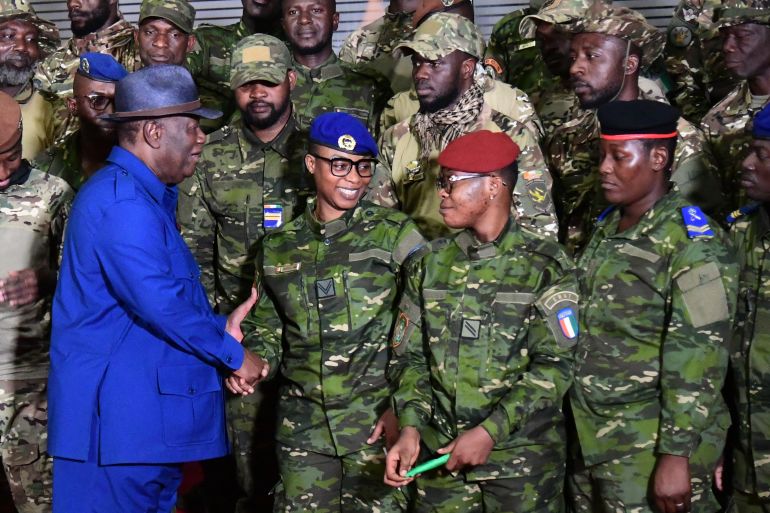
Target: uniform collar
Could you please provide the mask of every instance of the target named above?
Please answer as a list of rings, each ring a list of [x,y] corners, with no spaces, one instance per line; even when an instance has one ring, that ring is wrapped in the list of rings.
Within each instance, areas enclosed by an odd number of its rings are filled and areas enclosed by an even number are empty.
[[[264,142],[254,135],[246,126],[241,116],[236,123],[237,123],[240,129],[238,132],[248,143],[252,147],[258,151],[263,151],[272,150],[278,153],[283,157],[288,158],[291,150],[289,142],[297,129],[297,125],[293,113],[281,131],[272,141]]]
[[[344,71],[342,65],[337,56],[333,51],[328,59],[318,66],[314,68],[307,67],[299,63],[292,57],[293,69],[302,76],[307,79],[319,81],[323,81],[343,75]]]
[[[31,79],[27,84],[14,95],[14,100],[18,103],[22,105],[27,103],[32,97],[34,93],[34,89],[33,84]]]
[[[514,221],[509,217],[508,221],[500,234],[494,241],[488,242],[482,242],[477,239],[471,230],[466,229],[459,233],[455,238],[455,242],[469,260],[482,260],[492,258],[499,254],[503,254],[509,249],[514,234],[518,232],[518,227]]]
[[[124,18],[122,14],[118,12],[118,20],[113,24],[97,32],[91,33],[79,38],[73,37],[69,45],[71,50],[77,55],[81,54],[87,51],[97,51],[122,46],[129,43],[134,37],[135,27]]]
[[[621,208],[615,208],[597,228],[597,232],[602,231],[607,238],[620,238],[632,240],[636,240],[647,236],[647,234],[655,228],[660,221],[660,212],[678,212],[679,210],[673,206],[680,196],[677,186],[672,186],[668,193],[659,199],[652,208],[645,213],[639,220],[637,224],[621,232],[617,233],[617,227],[621,217]]]
[[[309,227],[317,239],[325,239],[332,238],[347,231],[353,223],[361,217],[362,206],[360,201],[355,207],[343,213],[342,216],[330,222],[324,223],[318,220],[314,213],[317,199],[315,197],[307,201],[306,213],[304,217]]]

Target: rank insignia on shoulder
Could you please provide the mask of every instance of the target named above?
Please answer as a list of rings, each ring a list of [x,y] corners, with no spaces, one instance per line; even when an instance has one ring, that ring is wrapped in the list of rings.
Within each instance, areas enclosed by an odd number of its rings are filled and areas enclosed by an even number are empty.
[[[406,180],[409,182],[421,181],[424,177],[422,166],[418,160],[414,160],[409,162],[405,166],[406,176]]]
[[[687,229],[688,237],[692,239],[701,238],[709,238],[714,236],[714,232],[709,226],[707,218],[700,208],[696,206],[688,206],[682,208],[682,216]]]
[[[573,309],[569,306],[558,311],[556,315],[563,335],[568,339],[575,339],[578,335],[579,329],[577,319]]]
[[[733,211],[726,216],[726,222],[730,224],[735,223],[739,219],[745,216],[749,215],[753,213],[758,209],[761,204],[758,202],[742,206],[738,209]]]
[[[610,214],[615,210],[616,206],[614,205],[610,205],[610,206],[605,209],[605,210],[601,212],[597,219],[597,221],[602,221]]]

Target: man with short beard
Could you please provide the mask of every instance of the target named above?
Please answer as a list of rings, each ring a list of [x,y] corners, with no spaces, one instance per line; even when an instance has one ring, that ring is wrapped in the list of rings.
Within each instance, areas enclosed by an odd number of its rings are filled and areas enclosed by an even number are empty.
[[[582,110],[550,134],[544,146],[549,167],[554,175],[555,200],[560,222],[559,239],[574,252],[579,251],[585,243],[598,216],[607,205],[599,189],[598,171],[599,147],[599,130],[596,114],[596,108],[613,101],[627,101],[645,99],[667,102],[659,90],[652,91],[640,80],[640,73],[651,65],[662,51],[663,34],[654,27],[639,12],[623,7],[606,7],[599,4],[590,9],[583,20],[574,26],[570,53],[572,64],[570,69],[571,83]],[[672,179],[679,187],[680,192],[691,202],[711,212],[719,206],[721,200],[716,182],[714,165],[707,151],[703,134],[687,121],[680,117],[678,128],[678,141],[674,162]]]
[[[193,31],[195,19],[195,8],[186,0],[143,0],[140,8],[139,25],[136,35],[137,50],[143,66],[149,66],[159,64],[171,64],[184,66],[187,54],[193,49],[196,40]]]
[[[77,117],[69,112],[66,99],[72,97],[74,75],[78,68],[80,55],[87,52],[96,52],[110,54],[129,71],[136,70],[139,61],[135,47],[135,27],[125,19],[118,9],[118,0],[67,0],[68,15],[73,36],[64,46],[47,57],[36,70],[35,80],[46,97],[55,104],[56,112],[56,138],[61,138],[77,129]]]
[[[89,52],[80,57],[80,65],[74,79],[74,96],[67,100],[70,113],[78,117],[79,129],[68,135],[59,143],[47,149],[35,158],[38,168],[65,180],[76,192],[92,174],[105,165],[108,155],[117,141],[113,123],[100,119],[101,115],[112,114],[116,82],[127,75],[127,71],[110,55]]]
[[[0,90],[13,97],[21,108],[24,125],[22,150],[24,158],[30,159],[53,142],[54,137],[53,108],[34,87],[32,80],[36,64],[47,54],[55,50],[59,43],[59,32],[53,24],[38,17],[33,9],[28,3],[18,0],[0,2]]]

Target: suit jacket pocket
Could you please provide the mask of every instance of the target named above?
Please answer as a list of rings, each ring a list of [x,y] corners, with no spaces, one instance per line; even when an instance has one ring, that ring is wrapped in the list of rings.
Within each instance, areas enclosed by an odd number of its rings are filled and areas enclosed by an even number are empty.
[[[168,446],[176,446],[212,442],[220,433],[223,423],[215,421],[223,415],[222,388],[221,379],[215,369],[201,364],[158,367],[158,385],[162,414],[164,441]]]

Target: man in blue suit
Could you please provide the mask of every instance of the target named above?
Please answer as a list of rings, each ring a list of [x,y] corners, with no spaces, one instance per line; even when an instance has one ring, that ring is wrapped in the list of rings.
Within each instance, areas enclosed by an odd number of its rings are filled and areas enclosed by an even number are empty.
[[[268,372],[263,360],[241,347],[240,321],[257,297],[253,297],[227,319],[213,314],[199,280],[199,269],[178,232],[175,216],[178,183],[192,174],[205,139],[198,125],[199,117],[215,118],[222,114],[201,106],[193,80],[184,67],[163,64],[142,69],[119,81],[116,88],[114,113],[106,116],[117,124],[118,141],[105,166],[92,177],[80,191],[73,206],[66,235],[59,285],[54,299],[49,394],[49,451],[54,457],[54,513],[169,512],[173,507],[181,475],[180,462],[220,457],[228,452],[224,414],[222,378],[235,375],[246,392]]]

